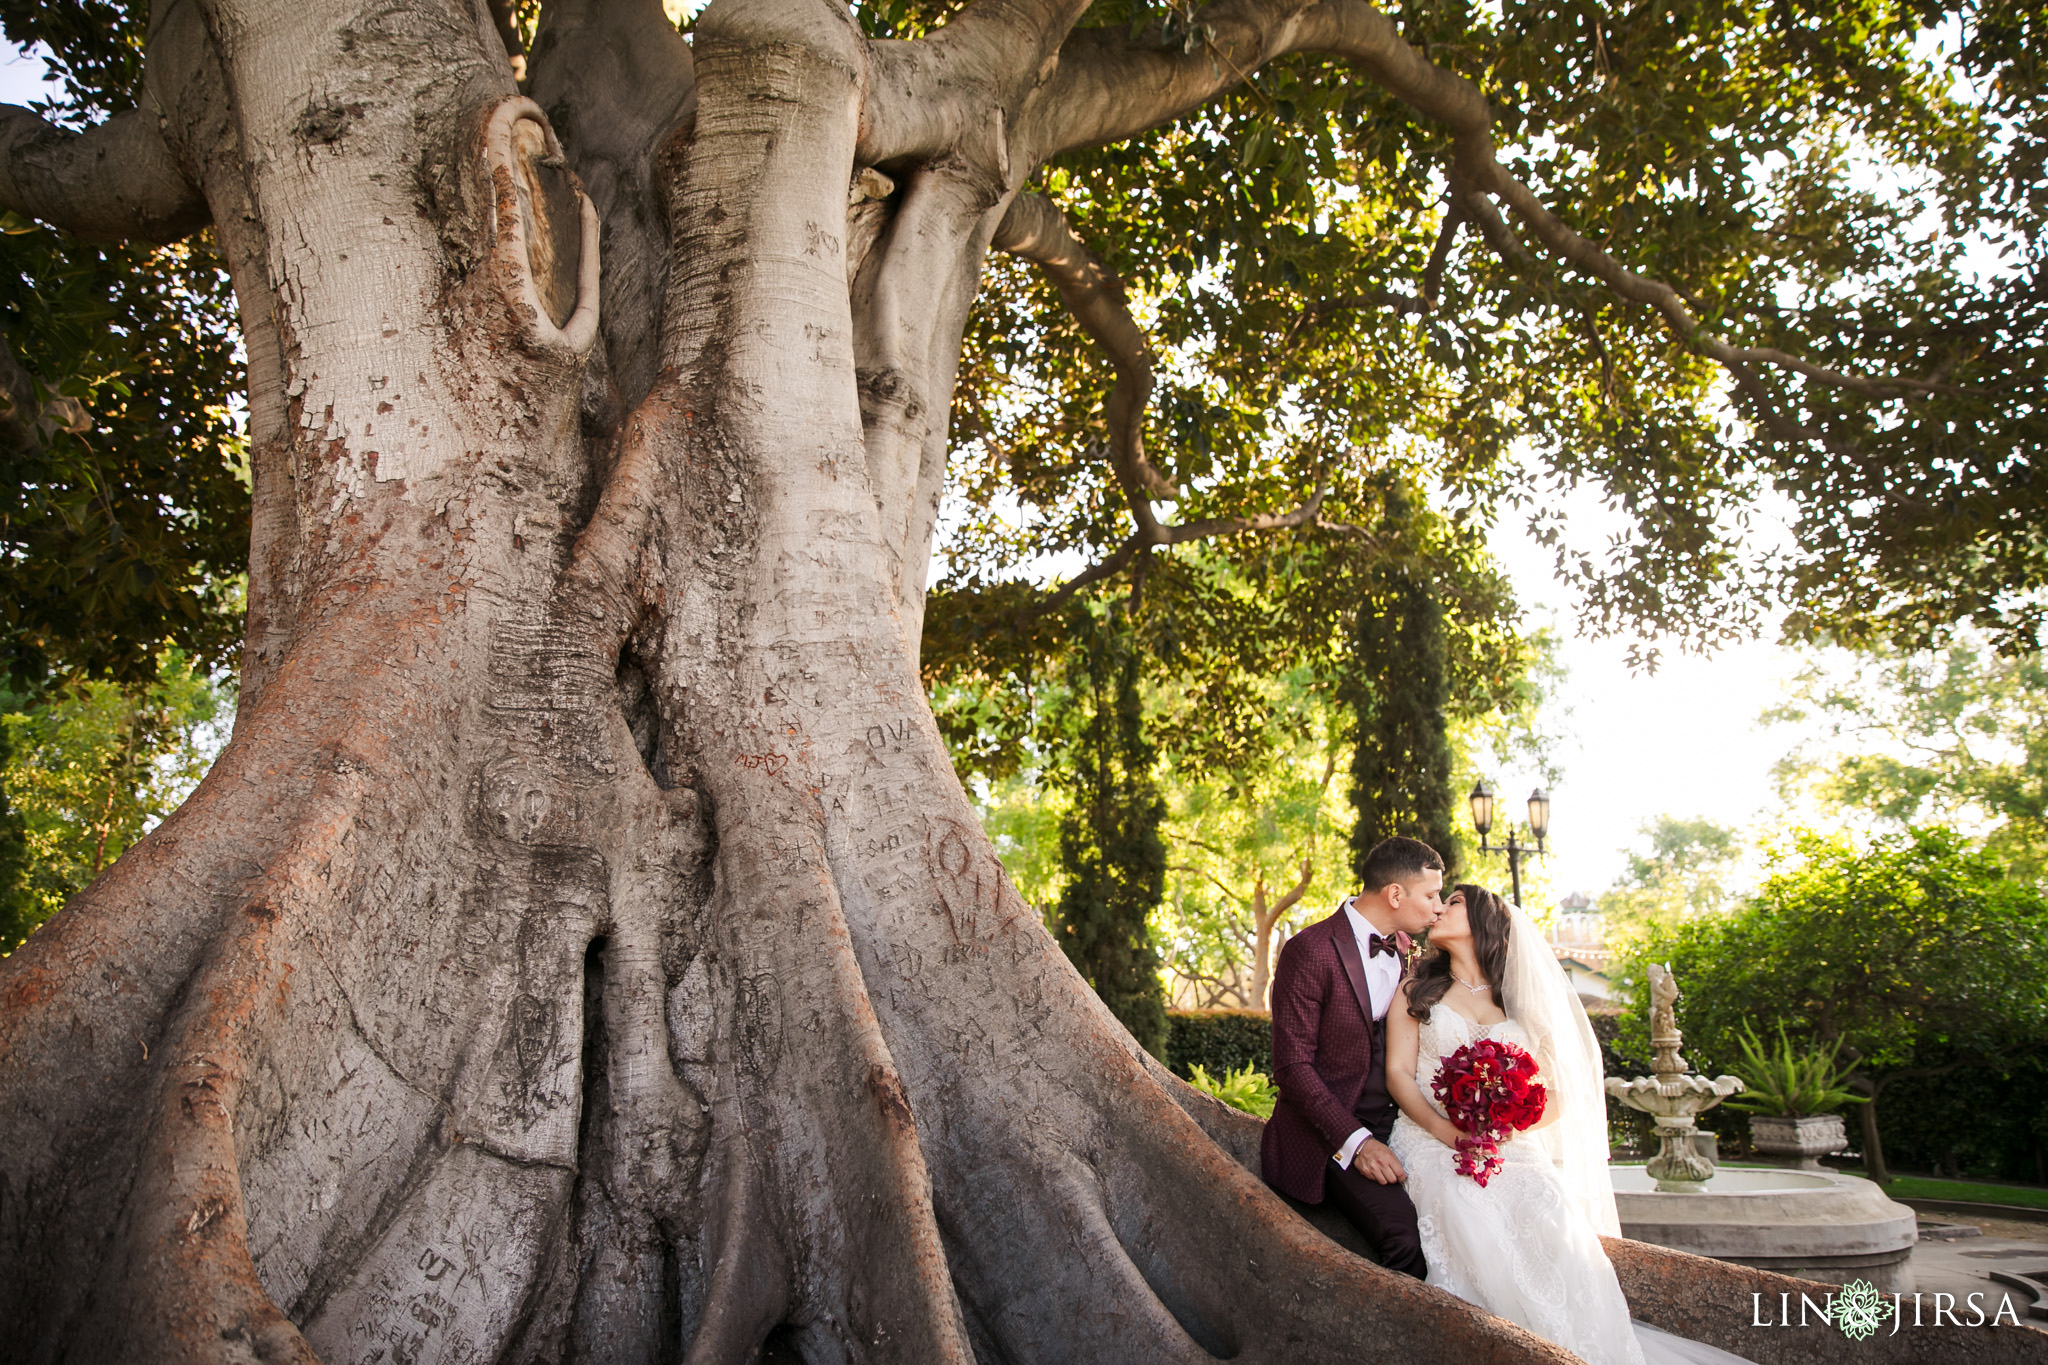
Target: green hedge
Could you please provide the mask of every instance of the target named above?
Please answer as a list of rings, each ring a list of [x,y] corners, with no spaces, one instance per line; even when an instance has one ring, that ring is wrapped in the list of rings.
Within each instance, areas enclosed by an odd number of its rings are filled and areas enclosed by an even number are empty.
[[[1946,1075],[1902,1081],[1889,1088],[1879,1115],[1888,1156],[1894,1168],[1932,1170],[1954,1175],[2043,1182],[2044,1147],[2048,1147],[2048,1065],[2023,1065],[2006,1077],[1970,1067]],[[1247,1065],[1272,1077],[1270,1014],[1262,1010],[1170,1011],[1165,1065],[1185,1079],[1198,1064],[1216,1079]],[[1617,1048],[1618,1016],[1596,1012],[1591,1019],[1608,1075],[1629,1077],[1648,1074],[1648,1063]],[[1699,1117],[1699,1128],[1719,1134],[1723,1158],[1739,1156],[1747,1147],[1746,1115],[1718,1106]],[[1655,1149],[1648,1116],[1626,1109],[1609,1097],[1610,1134],[1616,1141],[1635,1140],[1644,1153]],[[1847,1116],[1852,1147],[1859,1135],[1853,1112]]]
[[[1217,1079],[1248,1065],[1272,1078],[1270,1015],[1265,1011],[1227,1010],[1170,1011],[1165,1065],[1177,1075],[1188,1079],[1195,1064]],[[1648,1074],[1648,1063],[1625,1056],[1616,1049],[1617,1017],[1597,1012],[1590,1020],[1600,1043],[1607,1075],[1634,1076]],[[1649,1116],[1627,1109],[1608,1097],[1610,1136],[1617,1142],[1634,1140],[1645,1150],[1655,1150]],[[1746,1116],[1717,1108],[1701,1116],[1700,1127],[1720,1135],[1724,1154],[1735,1155],[1746,1143]],[[1892,1138],[1887,1124],[1887,1142]]]
[[[1270,1015],[1264,1011],[1226,1010],[1170,1011],[1168,1015],[1168,1038],[1164,1062],[1173,1073],[1187,1079],[1193,1066],[1200,1065],[1214,1078],[1248,1065],[1271,1078],[1272,1068]]]
[[[1971,1177],[2048,1185],[2048,1063],[2026,1062],[2003,1074],[1981,1066],[1965,1066],[1946,1074],[1902,1079],[1887,1087],[1879,1103],[1879,1129],[1887,1164],[1895,1173],[1924,1171],[1955,1178]],[[1954,1059],[1930,1050],[1928,1055],[1915,1055],[1914,1065],[1932,1068]],[[1860,1146],[1860,1127],[1852,1110],[1847,1124],[1852,1145]]]
[[[2048,1214],[2048,1189],[2037,1185],[2012,1185],[1895,1175],[1884,1191],[1892,1199],[1917,1199],[2013,1206],[2036,1209]]]

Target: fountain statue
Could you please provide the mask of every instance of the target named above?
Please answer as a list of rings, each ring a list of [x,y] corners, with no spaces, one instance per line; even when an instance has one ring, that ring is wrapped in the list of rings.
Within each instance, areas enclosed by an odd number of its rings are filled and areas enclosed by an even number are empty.
[[[1667,965],[1651,964],[1650,968],[1652,1076],[1624,1080],[1616,1076],[1605,1080],[1607,1092],[1628,1107],[1653,1115],[1661,1150],[1647,1163],[1646,1170],[1662,1192],[1696,1192],[1714,1176],[1715,1166],[1697,1150],[1695,1117],[1743,1088],[1740,1078],[1726,1075],[1710,1080],[1694,1075],[1678,1051],[1682,1036],[1676,1024],[1675,1004],[1680,991]]]
[[[1889,1201],[1875,1183],[1840,1172],[1717,1167],[1695,1150],[1695,1116],[1743,1088],[1739,1078],[1724,1076],[1711,1081],[1692,1074],[1680,1054],[1675,1012],[1678,988],[1667,966],[1649,968],[1654,1076],[1606,1080],[1607,1091],[1629,1107],[1654,1115],[1662,1149],[1645,1166],[1619,1162],[1609,1167],[1624,1237],[1836,1285],[1862,1279],[1886,1294],[1915,1292],[1910,1258],[1918,1236],[1914,1210]]]

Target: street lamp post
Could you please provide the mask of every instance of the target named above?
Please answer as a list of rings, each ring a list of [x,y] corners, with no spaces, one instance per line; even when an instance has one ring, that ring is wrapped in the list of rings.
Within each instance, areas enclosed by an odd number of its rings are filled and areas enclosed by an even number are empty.
[[[1470,793],[1469,802],[1475,829],[1480,837],[1479,851],[1483,853],[1504,853],[1508,859],[1514,904],[1521,904],[1520,863],[1522,856],[1543,854],[1550,814],[1550,798],[1546,788],[1539,787],[1533,790],[1528,800],[1528,828],[1534,840],[1533,846],[1518,841],[1515,825],[1508,823],[1505,846],[1491,846],[1486,839],[1495,821],[1496,797],[1487,782],[1482,778]]]

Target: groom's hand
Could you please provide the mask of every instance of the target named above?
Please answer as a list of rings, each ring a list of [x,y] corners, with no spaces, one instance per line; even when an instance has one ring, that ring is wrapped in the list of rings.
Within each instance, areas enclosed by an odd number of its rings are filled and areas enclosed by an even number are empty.
[[[1368,1138],[1354,1153],[1352,1168],[1381,1184],[1400,1183],[1405,1177],[1405,1171],[1397,1157],[1386,1144],[1375,1138]]]

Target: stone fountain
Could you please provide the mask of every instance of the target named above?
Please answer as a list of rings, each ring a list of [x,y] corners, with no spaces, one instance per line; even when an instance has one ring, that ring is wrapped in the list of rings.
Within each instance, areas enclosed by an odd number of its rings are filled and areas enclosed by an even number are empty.
[[[1914,1212],[1890,1200],[1870,1181],[1830,1170],[1763,1170],[1716,1166],[1697,1151],[1695,1117],[1743,1087],[1738,1077],[1724,1076],[1711,1081],[1692,1074],[1680,1055],[1675,1013],[1678,988],[1667,967],[1651,966],[1653,1077],[1607,1079],[1607,1091],[1627,1106],[1653,1115],[1661,1141],[1659,1152],[1644,1166],[1620,1164],[1609,1167],[1624,1237],[1834,1284],[1863,1278],[1885,1293],[1914,1291],[1910,1255],[1918,1234]]]
[[[1652,999],[1651,1030],[1653,1076],[1625,1080],[1616,1076],[1605,1081],[1607,1092],[1628,1107],[1653,1116],[1661,1148],[1645,1167],[1661,1192],[1697,1192],[1715,1173],[1715,1165],[1698,1151],[1695,1117],[1743,1088],[1741,1079],[1727,1074],[1711,1080],[1693,1074],[1679,1052],[1682,1036],[1676,1024],[1675,1005],[1679,992],[1668,966],[1653,964],[1648,968]]]

